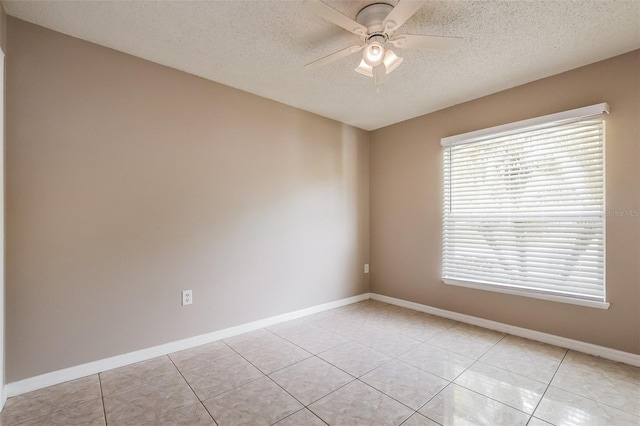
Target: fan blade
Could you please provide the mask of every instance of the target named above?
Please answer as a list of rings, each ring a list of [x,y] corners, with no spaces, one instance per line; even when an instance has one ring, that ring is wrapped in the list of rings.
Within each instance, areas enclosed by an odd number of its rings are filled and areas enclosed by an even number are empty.
[[[419,9],[426,3],[426,0],[399,0],[398,4],[394,7],[384,20],[382,24],[386,32],[398,30],[397,29],[402,25]]]
[[[463,39],[458,37],[437,36],[425,35],[419,35],[401,34],[388,41],[394,46],[399,48],[418,49],[422,49],[438,51],[449,51],[457,49],[462,43]]]
[[[346,57],[363,49],[365,45],[361,44],[362,45],[354,45],[333,53],[322,58],[312,62],[305,65],[305,68],[310,69],[315,69],[343,58]]]
[[[322,2],[318,0],[306,0],[303,5],[312,12],[318,16],[355,34],[361,36],[366,36],[368,32],[367,28]]]

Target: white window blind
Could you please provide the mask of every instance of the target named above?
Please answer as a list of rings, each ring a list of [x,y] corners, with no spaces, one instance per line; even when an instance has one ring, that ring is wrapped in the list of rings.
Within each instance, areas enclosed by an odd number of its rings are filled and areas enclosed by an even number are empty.
[[[609,109],[607,104],[601,104],[444,139],[443,248],[442,276],[445,283],[458,284],[470,283],[495,289],[505,288],[530,293],[543,294],[605,302],[604,122],[601,114]]]

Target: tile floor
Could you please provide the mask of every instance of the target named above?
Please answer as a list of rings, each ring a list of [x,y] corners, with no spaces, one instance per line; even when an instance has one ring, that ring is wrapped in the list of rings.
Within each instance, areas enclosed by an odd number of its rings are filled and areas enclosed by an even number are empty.
[[[347,306],[180,352],[43,389],[9,399],[0,418],[0,425],[279,425],[392,425],[417,426],[440,425],[518,425],[541,426],[557,425],[640,426],[640,369],[552,346],[370,300]]]

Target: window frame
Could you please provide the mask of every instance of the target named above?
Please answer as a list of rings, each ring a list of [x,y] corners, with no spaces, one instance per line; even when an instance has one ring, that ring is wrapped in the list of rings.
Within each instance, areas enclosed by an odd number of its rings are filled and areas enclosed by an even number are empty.
[[[447,137],[441,139],[441,144],[444,149],[454,146],[482,141],[490,137],[497,137],[552,126],[568,124],[598,117],[604,121],[604,115],[609,112],[609,106],[606,102],[598,104],[506,124]],[[607,301],[606,280],[606,169],[602,179],[603,187],[602,245],[603,249],[602,261],[603,285],[603,301],[586,299],[566,295],[558,295],[545,293],[540,291],[521,289],[517,287],[500,284],[494,284],[446,278],[441,269],[441,279],[444,284],[539,299],[603,309],[608,309],[610,305]],[[603,168],[606,164],[606,147],[603,145],[602,158]],[[442,248],[445,248],[444,211],[443,212],[443,233]],[[606,126],[603,138],[606,144]],[[443,251],[442,267],[444,270],[444,251]],[[446,201],[443,197],[443,210]],[[442,164],[443,173],[446,165]]]

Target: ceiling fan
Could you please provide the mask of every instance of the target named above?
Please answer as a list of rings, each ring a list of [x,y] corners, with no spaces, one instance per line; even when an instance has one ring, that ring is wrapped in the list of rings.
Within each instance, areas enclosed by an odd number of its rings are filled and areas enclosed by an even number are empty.
[[[304,6],[318,16],[360,37],[360,43],[348,47],[305,65],[305,68],[312,69],[331,63],[363,50],[362,59],[355,71],[366,76],[373,77],[377,88],[382,83],[385,75],[390,73],[402,63],[403,59],[395,54],[390,47],[441,51],[450,51],[456,49],[462,43],[462,38],[441,36],[425,35],[401,34],[394,35],[395,31],[400,27],[423,6],[426,0],[399,0],[395,7],[386,3],[374,3],[366,6],[358,12],[355,21],[324,3],[318,0],[306,0]]]

